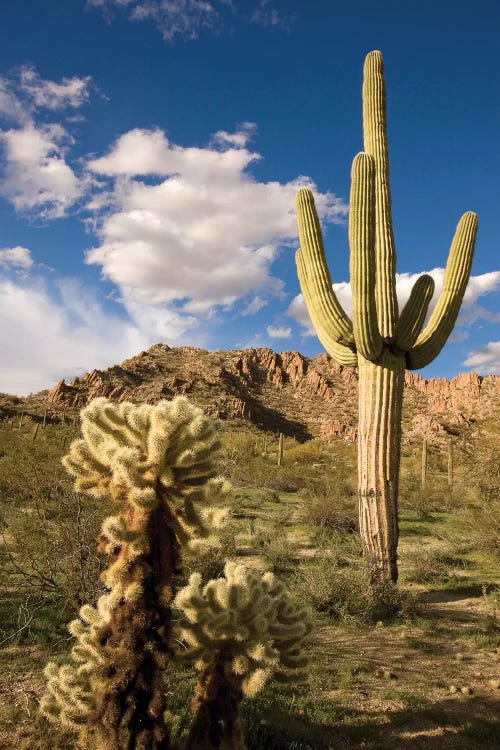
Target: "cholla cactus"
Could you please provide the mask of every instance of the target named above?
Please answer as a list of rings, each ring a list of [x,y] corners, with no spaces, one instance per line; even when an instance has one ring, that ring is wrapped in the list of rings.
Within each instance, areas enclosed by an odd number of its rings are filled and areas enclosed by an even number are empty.
[[[245,750],[239,714],[239,704],[244,696],[254,696],[272,675],[281,682],[302,679],[308,662],[303,650],[304,640],[311,630],[311,625],[305,615],[303,608],[294,603],[284,585],[275,579],[272,573],[261,575],[229,561],[225,567],[225,577],[211,581],[201,590],[201,575],[196,573],[191,576],[189,585],[178,593],[174,604],[184,613],[178,635],[178,640],[186,645],[183,657],[194,662],[201,673],[192,705],[195,713],[185,750]]]
[[[69,625],[69,630],[78,640],[71,653],[72,663],[60,667],[50,663],[46,669],[48,684],[40,709],[46,716],[80,732],[80,743],[92,750],[163,750],[169,747],[169,735],[164,723],[165,699],[162,687],[162,673],[171,657],[171,606],[174,596],[173,576],[179,565],[181,547],[197,547],[210,537],[210,531],[221,519],[222,508],[216,506],[230,488],[223,480],[214,478],[214,457],[220,445],[214,424],[184,398],[179,397],[170,402],[164,400],[156,405],[115,404],[103,398],[92,401],[81,413],[83,439],[74,441],[63,463],[75,479],[75,489],[118,504],[118,512],[104,520],[99,546],[112,559],[101,577],[108,590],[99,600],[96,608],[86,605],[80,611],[80,617]]]
[[[311,191],[305,187],[298,192],[296,203],[300,245],[295,259],[301,288],[310,317],[319,338],[331,356],[344,366],[359,366],[358,468],[360,529],[364,551],[369,562],[373,584],[397,580],[398,507],[398,479],[400,458],[402,407],[405,368],[414,369],[426,366],[439,354],[454,326],[469,278],[477,227],[477,216],[472,212],[465,213],[460,220],[451,246],[440,297],[428,322],[425,318],[434,289],[433,278],[424,274],[417,281],[403,310],[399,314],[396,292],[396,258],[392,223],[382,54],[374,50],[365,59],[363,97],[364,151],[354,158],[351,177],[349,233],[352,298],[352,322],[347,316],[334,293],[325,257],[321,230]]]

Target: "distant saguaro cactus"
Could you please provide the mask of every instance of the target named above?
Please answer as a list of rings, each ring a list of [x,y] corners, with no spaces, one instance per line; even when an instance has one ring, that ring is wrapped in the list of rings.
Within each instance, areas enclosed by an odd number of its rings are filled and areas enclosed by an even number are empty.
[[[52,663],[46,667],[47,687],[40,709],[47,717],[80,732],[80,745],[92,750],[165,750],[170,746],[168,730],[164,723],[165,701],[162,673],[171,657],[171,606],[175,594],[173,577],[179,566],[181,547],[203,544],[222,512],[217,503],[229,490],[226,482],[215,478],[214,459],[220,445],[214,424],[184,398],[180,396],[172,401],[162,401],[155,405],[115,404],[103,398],[92,401],[82,412],[83,439],[74,441],[63,463],[75,479],[75,490],[112,501],[118,510],[103,522],[99,548],[110,556],[110,565],[101,576],[108,590],[99,600],[96,607],[85,605],[68,629],[78,640],[71,653],[72,663],[59,666]]]
[[[468,211],[459,221],[447,261],[442,291],[428,323],[423,326],[434,288],[431,276],[423,275],[418,279],[404,308],[399,315],[396,291],[396,262],[391,213],[385,103],[382,54],[377,50],[367,55],[364,68],[363,105],[364,151],[354,158],[351,177],[349,232],[352,299],[352,322],[348,317],[334,293],[325,257],[321,229],[311,191],[306,188],[300,189],[296,200],[300,245],[296,258],[299,279],[306,306],[319,338],[331,356],[344,365],[359,367],[359,400],[358,455],[360,530],[365,554],[369,561],[373,583],[397,579],[398,505],[398,481],[401,439],[401,415],[405,368],[416,369],[428,365],[441,350],[454,326],[469,277],[477,227],[477,215]]]
[[[427,479],[428,457],[428,451],[427,440],[425,437],[422,444],[421,465],[421,485],[422,489],[426,489]]]
[[[303,608],[293,601],[283,583],[275,579],[272,573],[262,575],[229,561],[225,567],[225,577],[210,581],[201,589],[201,575],[196,573],[191,576],[188,586],[178,593],[175,602],[184,616],[179,628],[178,639],[188,649],[180,653],[188,660],[196,663],[200,675],[192,705],[195,715],[184,750],[244,750],[245,746],[239,713],[240,702],[244,696],[254,696],[271,676],[283,682],[303,679],[308,660],[303,650],[304,641],[312,628]]]
[[[282,467],[283,461],[284,439],[284,435],[280,431],[279,436],[278,444],[277,461],[277,465]]]
[[[449,492],[452,493],[454,486],[454,462],[453,443],[451,439],[449,439],[448,444],[448,476],[447,474],[448,486]]]

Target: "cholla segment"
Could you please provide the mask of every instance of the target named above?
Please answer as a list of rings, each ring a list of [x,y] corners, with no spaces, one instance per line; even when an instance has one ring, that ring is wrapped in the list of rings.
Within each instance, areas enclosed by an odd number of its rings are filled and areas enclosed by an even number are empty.
[[[293,601],[284,585],[270,573],[262,575],[229,561],[225,567],[225,577],[210,581],[202,588],[201,576],[195,573],[191,577],[188,585],[177,594],[175,605],[184,614],[177,633],[178,641],[184,645],[183,658],[195,663],[201,673],[193,703],[195,715],[185,750],[231,747],[244,748],[239,717],[239,703],[244,696],[254,696],[272,675],[283,681],[303,679],[308,660],[304,651],[304,641],[312,629],[303,609]]]
[[[115,404],[103,398],[94,400],[81,413],[83,439],[75,440],[63,462],[74,478],[76,490],[113,502],[117,512],[103,521],[98,547],[110,557],[109,564],[101,577],[107,589],[95,607],[84,605],[68,629],[77,640],[71,651],[71,663],[60,666],[49,664],[46,669],[47,687],[40,709],[48,718],[80,732],[79,745],[90,750],[122,750],[126,747],[166,750],[170,747],[169,734],[164,721],[165,703],[162,674],[173,654],[171,646],[171,607],[174,596],[174,576],[179,567],[181,548],[193,549],[210,541],[214,526],[221,523],[225,511],[219,505],[230,489],[228,483],[216,476],[214,460],[220,445],[214,424],[183,397],[155,405]]]

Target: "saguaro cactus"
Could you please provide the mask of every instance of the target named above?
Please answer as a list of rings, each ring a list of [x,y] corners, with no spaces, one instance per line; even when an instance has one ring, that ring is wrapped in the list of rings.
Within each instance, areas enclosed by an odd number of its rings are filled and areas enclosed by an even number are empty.
[[[434,292],[434,282],[430,276],[422,275],[417,281],[403,310],[399,313],[396,293],[395,252],[392,224],[382,55],[378,50],[367,55],[364,68],[363,101],[364,151],[356,156],[352,165],[349,228],[351,286],[352,290],[352,322],[334,294],[324,252],[321,230],[311,191],[306,188],[299,190],[296,201],[300,246],[296,258],[299,279],[306,306],[319,338],[330,355],[345,366],[359,366],[359,388],[358,464],[360,529],[365,554],[369,560],[372,582],[397,580],[398,504],[398,482],[401,436],[401,415],[405,368],[416,369],[428,365],[441,350],[454,326],[469,277],[477,228],[477,216],[471,212],[464,214],[458,224],[447,262],[442,291],[429,321],[424,327],[428,306]]]
[[[278,466],[282,466],[283,462],[284,440],[284,435],[280,431],[279,436],[278,444],[277,459],[277,464]]]
[[[228,484],[214,477],[214,458],[220,445],[214,424],[184,398],[179,397],[171,401],[162,401],[155,406],[124,403],[117,405],[105,399],[96,399],[82,411],[82,439],[74,441],[63,463],[75,479],[75,489],[115,503],[118,512],[103,521],[100,548],[110,556],[110,564],[101,577],[108,591],[100,597],[96,607],[85,605],[68,629],[78,640],[71,653],[71,663],[60,666],[49,664],[46,669],[47,689],[40,708],[48,718],[80,732],[80,746],[93,750],[166,750],[169,746],[169,735],[164,722],[165,702],[162,673],[171,657],[171,607],[174,596],[174,575],[179,564],[181,547],[200,545],[216,522],[221,510],[215,503],[228,491]]]
[[[427,440],[425,437],[422,444],[421,465],[421,486],[423,490],[425,490],[427,482],[428,455],[427,446]]]
[[[225,567],[225,577],[210,581],[201,589],[201,575],[194,573],[187,586],[178,593],[175,603],[184,615],[177,634],[179,642],[185,645],[184,658],[195,663],[200,675],[192,705],[195,715],[184,750],[245,750],[239,711],[240,702],[244,696],[254,696],[270,677],[288,682],[303,678],[308,659],[303,649],[304,641],[311,630],[311,624],[303,608],[292,599],[283,583],[275,579],[272,573],[261,575],[229,561]]]
[[[449,492],[452,493],[454,486],[454,458],[453,443],[451,437],[448,442],[448,476],[447,474],[448,486]]]

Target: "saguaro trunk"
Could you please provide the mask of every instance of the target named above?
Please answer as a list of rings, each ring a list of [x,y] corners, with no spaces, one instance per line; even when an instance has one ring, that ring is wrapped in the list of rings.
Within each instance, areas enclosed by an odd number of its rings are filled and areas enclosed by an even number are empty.
[[[398,508],[398,487],[401,437],[401,418],[405,365],[404,357],[385,350],[380,362],[375,364],[359,355],[359,405],[358,450],[359,510],[360,531],[364,552],[368,560],[373,585],[388,580],[397,581]]]

